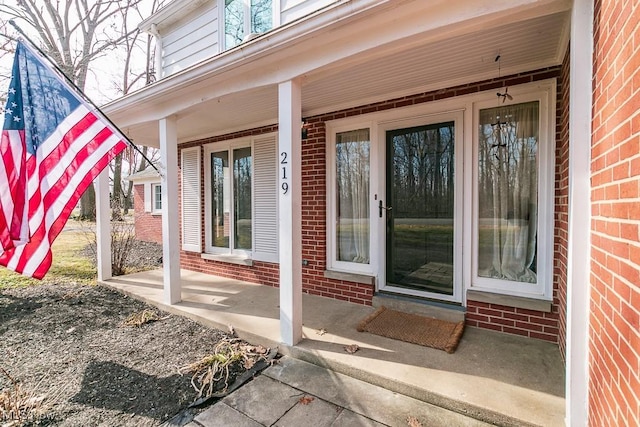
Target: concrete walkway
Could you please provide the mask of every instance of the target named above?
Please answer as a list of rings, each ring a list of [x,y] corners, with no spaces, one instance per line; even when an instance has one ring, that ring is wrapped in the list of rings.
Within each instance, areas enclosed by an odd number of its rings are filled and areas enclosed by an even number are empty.
[[[423,426],[459,426],[478,427],[491,425],[454,412],[369,384],[315,365],[288,357],[284,357],[253,380],[200,414],[185,427],[227,427],[231,426],[246,427],[274,426],[283,427],[347,427],[360,426],[365,427],[400,426],[406,427],[411,419]]]
[[[468,327],[455,354],[355,331],[356,325],[375,308],[367,307],[310,295],[303,295],[303,341],[292,347],[281,345],[279,335],[279,293],[277,289],[188,271],[182,271],[182,303],[170,306],[162,304],[162,270],[153,270],[108,280],[105,284],[171,312],[186,316],[205,324],[225,330],[232,325],[240,337],[252,343],[278,348],[279,353],[329,369],[330,374],[341,380],[345,375],[388,391],[496,425],[521,425],[564,426],[564,367],[557,346],[545,342]],[[295,385],[304,383],[288,380],[283,384],[317,397],[319,401],[342,407],[340,401],[334,401],[318,393]],[[343,347],[356,343],[361,349],[352,355],[346,352]],[[354,394],[357,404],[364,404],[366,394]],[[368,417],[364,413],[346,405],[347,410]],[[297,404],[286,409],[287,414],[295,409]],[[273,379],[275,374],[263,375]]]

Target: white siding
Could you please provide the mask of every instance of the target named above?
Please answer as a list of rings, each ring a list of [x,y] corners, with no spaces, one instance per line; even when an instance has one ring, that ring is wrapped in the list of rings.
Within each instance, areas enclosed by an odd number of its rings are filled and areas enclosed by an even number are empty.
[[[336,2],[336,0],[276,0],[280,2],[280,23],[283,25],[304,16],[314,12],[332,3]]]
[[[274,135],[254,140],[253,146],[254,164],[254,217],[253,236],[254,242],[253,259],[274,262],[278,262],[278,226],[277,197],[277,181],[278,165],[276,151],[276,137]]]
[[[201,253],[201,227],[200,222],[201,216],[200,199],[201,195],[200,174],[200,147],[183,149],[181,153],[181,177],[182,199],[182,249],[186,251],[196,252]]]
[[[167,76],[219,53],[218,36],[218,5],[214,2],[201,8],[189,15],[174,26],[172,30],[162,36],[163,58],[163,76]]]

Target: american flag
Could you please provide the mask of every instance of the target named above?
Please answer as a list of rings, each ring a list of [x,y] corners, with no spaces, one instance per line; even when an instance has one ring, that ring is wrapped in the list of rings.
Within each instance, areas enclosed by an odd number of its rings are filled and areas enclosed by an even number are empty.
[[[31,47],[19,40],[17,45],[4,115],[4,122],[0,146],[0,264],[23,275],[41,279],[50,268],[52,261],[51,245],[64,226],[83,193],[102,170],[126,145],[126,139],[56,71]]]

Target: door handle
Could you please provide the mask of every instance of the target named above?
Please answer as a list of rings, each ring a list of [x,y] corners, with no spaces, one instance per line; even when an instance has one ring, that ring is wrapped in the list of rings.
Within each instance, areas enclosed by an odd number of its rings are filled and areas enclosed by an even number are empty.
[[[383,214],[383,210],[387,211],[388,212],[392,210],[392,208],[391,206],[387,207],[383,206],[383,203],[381,199],[379,202],[379,217],[382,218]]]

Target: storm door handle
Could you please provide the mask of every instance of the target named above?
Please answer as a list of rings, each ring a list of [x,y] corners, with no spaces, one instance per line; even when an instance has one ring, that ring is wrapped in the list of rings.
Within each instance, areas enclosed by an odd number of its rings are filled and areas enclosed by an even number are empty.
[[[383,210],[387,211],[388,212],[392,210],[392,207],[390,206],[387,207],[383,206],[383,203],[381,199],[379,202],[379,217],[382,218],[383,214]]]

